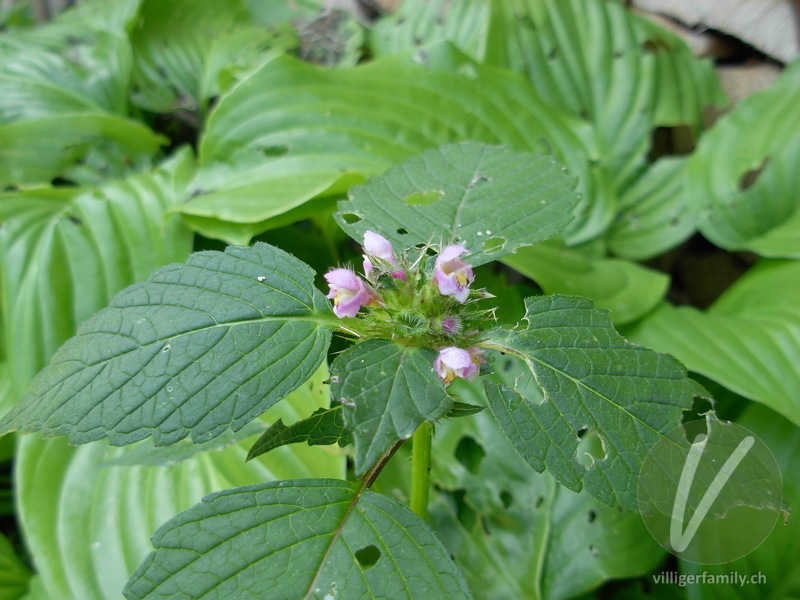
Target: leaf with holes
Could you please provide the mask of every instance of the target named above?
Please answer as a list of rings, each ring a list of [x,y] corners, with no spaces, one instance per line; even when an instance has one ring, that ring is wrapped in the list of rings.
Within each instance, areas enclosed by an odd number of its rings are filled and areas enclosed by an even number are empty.
[[[439,540],[417,516],[391,498],[364,489],[359,484],[337,480],[287,480],[217,492],[162,526],[152,539],[155,549],[132,577],[124,593],[129,600],[154,600],[179,594],[199,600],[255,598],[254,590],[270,590],[270,598],[290,600],[334,598],[407,599],[431,598],[460,600],[472,597],[462,577]],[[281,541],[267,544],[264,540]]]
[[[686,187],[691,206],[702,214],[698,227],[705,236],[720,247],[736,250],[746,249],[770,257],[800,258],[800,172],[796,167],[800,157],[800,112],[796,108],[800,102],[800,62],[795,61],[774,85],[738,103],[734,109],[718,121],[710,132],[700,140],[697,150],[687,162]]]
[[[540,296],[526,300],[526,327],[498,333],[484,345],[522,359],[525,366],[514,387],[490,382],[486,386],[490,407],[505,434],[524,459],[539,473],[546,469],[563,485],[575,491],[585,488],[591,495],[608,504],[617,501],[636,511],[637,479],[646,451],[667,432],[679,425],[683,410],[690,409],[694,396],[705,392],[687,376],[685,368],[673,358],[627,342],[613,328],[607,313],[594,309],[591,301],[580,298],[557,296]]]
[[[443,382],[434,371],[435,351],[428,349],[419,349],[398,345],[388,340],[374,339],[350,347],[331,363],[331,397],[342,403],[346,427],[352,431],[355,447],[355,469],[357,474],[361,474],[374,463],[393,442],[409,438],[421,423],[445,416],[452,406],[452,398],[446,393]]]
[[[248,453],[247,461],[284,445],[305,442],[309,445],[329,445],[337,443],[341,448],[352,442],[352,435],[345,428],[341,403],[329,408],[320,408],[309,417],[288,426],[280,419],[261,435]]]
[[[265,243],[250,247],[230,247],[224,252],[209,251],[192,254],[185,264],[173,264],[156,271],[147,282],[136,284],[120,292],[107,308],[87,320],[56,354],[51,364],[36,377],[27,396],[2,422],[2,431],[42,432],[44,436],[67,434],[72,443],[85,443],[108,436],[113,445],[125,445],[152,435],[157,446],[173,443],[190,435],[194,442],[208,441],[229,428],[238,430],[311,377],[324,359],[334,318],[323,295],[313,285],[314,272],[301,261]]]
[[[449,144],[409,159],[363,185],[352,189],[348,200],[340,202],[337,220],[350,236],[361,242],[366,230],[378,231],[401,248],[432,242],[437,244],[462,243],[472,252],[467,259],[472,265],[479,265],[514,252],[520,247],[533,244],[558,235],[572,219],[579,196],[573,191],[574,181],[552,157],[512,152],[506,148],[470,143]]]

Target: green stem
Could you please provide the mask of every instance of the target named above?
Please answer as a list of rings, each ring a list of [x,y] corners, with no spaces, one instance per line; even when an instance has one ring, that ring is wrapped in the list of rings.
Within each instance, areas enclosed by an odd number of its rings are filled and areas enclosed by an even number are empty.
[[[425,521],[427,517],[430,482],[430,468],[432,423],[424,422],[417,429],[413,435],[412,442],[412,473],[410,506],[413,512]]]

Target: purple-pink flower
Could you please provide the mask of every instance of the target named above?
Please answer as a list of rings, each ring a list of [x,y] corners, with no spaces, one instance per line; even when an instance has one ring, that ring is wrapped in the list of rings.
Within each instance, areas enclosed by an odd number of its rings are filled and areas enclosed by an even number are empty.
[[[337,317],[355,317],[362,306],[367,306],[379,302],[379,298],[376,292],[370,287],[350,269],[339,268],[328,272],[324,276],[330,288],[327,298],[333,299],[333,310]]]
[[[363,266],[365,274],[368,276],[373,267],[370,257],[380,259],[391,265],[395,265],[397,261],[391,243],[386,238],[368,229],[364,235],[364,241],[363,248],[365,252]]]
[[[441,379],[446,383],[450,383],[457,377],[472,381],[478,376],[480,364],[486,363],[482,350],[475,348],[467,350],[455,347],[448,347],[439,351],[438,355],[434,362],[434,366]]]
[[[471,266],[459,257],[469,251],[461,245],[449,245],[441,251],[435,262],[434,275],[440,294],[452,296],[459,302],[463,304],[469,296],[469,286],[474,282],[474,274]]]

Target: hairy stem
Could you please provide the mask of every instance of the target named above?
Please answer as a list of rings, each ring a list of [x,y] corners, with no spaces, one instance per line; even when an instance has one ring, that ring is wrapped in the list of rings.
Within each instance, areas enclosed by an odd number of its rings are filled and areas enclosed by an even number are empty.
[[[426,421],[416,429],[412,439],[412,473],[410,507],[423,520],[427,519],[430,482],[430,467],[432,423]]]

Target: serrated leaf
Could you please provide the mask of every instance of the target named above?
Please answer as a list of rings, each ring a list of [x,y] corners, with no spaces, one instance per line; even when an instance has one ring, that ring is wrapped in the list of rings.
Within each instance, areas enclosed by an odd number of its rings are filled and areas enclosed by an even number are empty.
[[[555,242],[522,249],[517,253],[504,258],[503,262],[537,283],[545,293],[584,296],[590,298],[597,308],[609,310],[614,324],[622,324],[635,320],[651,310],[660,302],[667,290],[669,279],[667,275],[628,261],[610,258],[588,258]]]
[[[437,419],[445,415],[452,407],[452,399],[446,392],[443,383],[434,370],[435,351],[428,349],[419,349],[398,345],[388,340],[372,339],[350,347],[333,361],[330,368],[332,398],[342,403],[345,423],[353,436],[355,447],[355,468],[357,475],[365,472],[393,442],[409,438],[421,423]]]
[[[551,152],[578,177],[579,192],[584,195],[573,228],[588,238],[599,233],[612,216],[607,174],[588,163],[598,153],[588,127],[540,102],[533,88],[521,76],[476,64],[446,45],[418,53],[389,57],[350,68],[322,70],[287,57],[273,59],[222,97],[210,116],[199,151],[203,169],[219,170],[218,162],[230,165],[227,176],[218,172],[193,200],[182,206],[181,211],[193,218],[207,235],[215,235],[215,219],[223,224],[217,235],[235,237],[231,230],[239,228],[251,236],[255,223],[263,230],[272,226],[264,220],[267,206],[270,219],[283,210],[295,209],[312,198],[340,194],[339,179],[345,177],[351,185],[357,176],[364,180],[409,157],[448,142],[467,140],[504,145],[516,151]],[[302,171],[304,163],[312,181],[304,187],[302,174],[292,189],[281,170]],[[240,210],[235,225],[229,221],[228,197],[233,195]],[[278,184],[275,195],[263,193]]]
[[[209,251],[192,254],[185,264],[174,264],[156,271],[147,282],[134,285],[116,295],[109,307],[91,317],[55,355],[50,366],[35,379],[27,396],[3,422],[3,430],[41,431],[44,436],[67,434],[72,443],[84,443],[108,436],[113,445],[129,444],[152,435],[156,445],[172,444],[190,434],[194,442],[208,441],[230,427],[236,431],[307,380],[324,359],[331,332],[328,302],[313,285],[314,273],[307,265],[280,250],[264,243],[251,247],[230,247],[224,252]]]
[[[445,145],[412,158],[388,170],[384,175],[370,179],[365,185],[351,189],[349,199],[340,202],[336,218],[341,227],[355,240],[362,241],[366,230],[378,231],[401,248],[432,242],[444,244],[461,243],[471,250],[467,260],[476,266],[512,253],[522,246],[533,244],[558,235],[572,219],[579,198],[573,190],[574,182],[551,156],[516,153],[505,148],[466,143]],[[423,202],[419,194],[433,191]]]
[[[697,150],[687,162],[686,186],[690,201],[695,209],[702,212],[698,228],[710,240],[721,247],[731,249],[746,249],[768,257],[800,258],[800,177],[795,167],[800,159],[800,112],[796,110],[800,97],[800,61],[795,61],[772,86],[738,103],[734,109],[718,121],[710,132],[700,140]]]
[[[687,377],[686,369],[673,358],[627,342],[613,328],[607,313],[593,308],[591,301],[578,297],[542,296],[527,299],[525,327],[500,334],[486,343],[486,347],[502,350],[525,361],[518,382],[513,388],[492,382],[486,385],[490,407],[505,434],[524,459],[539,473],[546,469],[563,485],[575,491],[585,488],[591,495],[607,504],[618,502],[635,511],[637,507],[637,479],[646,451],[662,436],[679,425],[683,411],[690,408],[694,396],[702,393],[700,387]]]
[[[248,453],[247,460],[250,460],[283,445],[305,442],[309,445],[329,445],[337,443],[341,448],[352,442],[352,435],[345,428],[341,403],[329,408],[320,408],[309,417],[288,426],[280,419],[259,437]]]
[[[763,403],[795,423],[800,425],[800,398],[797,393],[800,383],[797,366],[800,356],[800,263],[787,261],[764,261],[753,267],[739,279],[705,312],[691,307],[676,307],[665,303],[639,322],[625,330],[625,336],[675,356],[691,370],[704,375],[743,396]]]
[[[463,579],[439,540],[417,516],[394,500],[361,488],[359,484],[335,480],[293,480],[243,487],[212,494],[159,529],[152,540],[156,549],[131,578],[124,595],[130,600],[164,598],[179,592],[198,600],[263,598],[292,600],[330,597],[416,600],[420,598],[462,599],[472,597]]]

